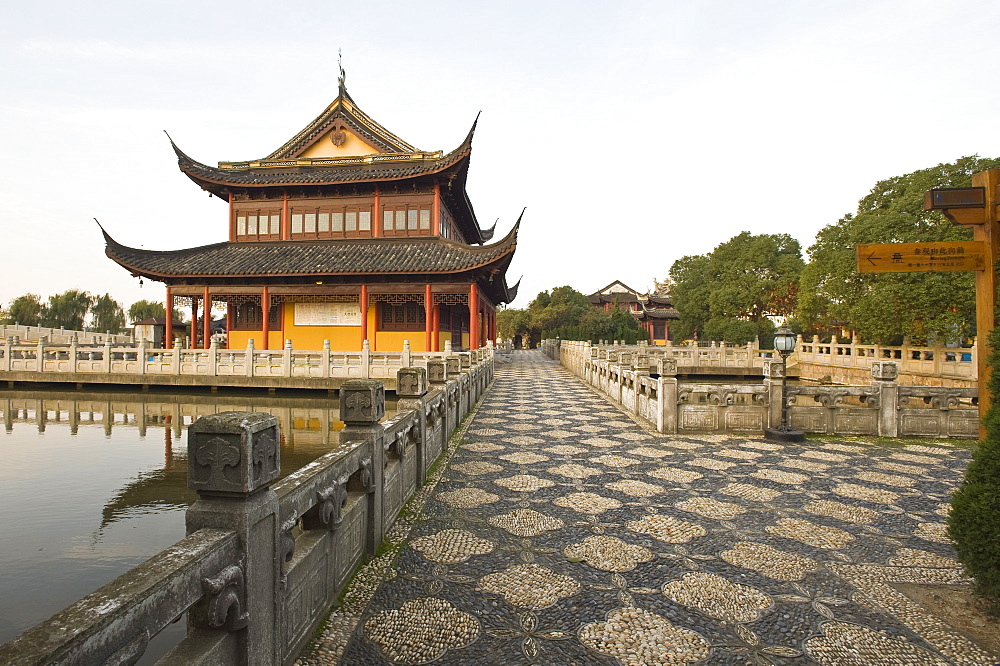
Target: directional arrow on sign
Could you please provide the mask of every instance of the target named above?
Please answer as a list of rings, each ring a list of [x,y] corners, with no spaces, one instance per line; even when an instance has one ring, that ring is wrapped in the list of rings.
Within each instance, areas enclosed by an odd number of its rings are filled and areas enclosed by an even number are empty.
[[[952,271],[977,271],[985,269],[985,244],[980,241],[958,241],[950,242],[875,244],[862,244],[857,246],[857,272],[862,273],[885,273],[933,271],[937,272]]]

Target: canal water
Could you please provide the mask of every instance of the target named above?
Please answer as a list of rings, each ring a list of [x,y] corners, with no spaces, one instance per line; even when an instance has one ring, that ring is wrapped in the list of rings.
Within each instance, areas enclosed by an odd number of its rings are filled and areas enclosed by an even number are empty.
[[[269,412],[280,420],[282,477],[338,446],[339,406],[335,398],[324,393],[266,394],[186,394],[65,391],[0,391],[0,410],[4,427],[0,435],[0,520],[4,533],[0,549],[0,644],[12,638],[184,537],[184,511],[197,497],[186,485],[186,427],[203,415],[232,410]],[[150,662],[183,636],[183,622],[177,622],[151,643],[143,662]]]

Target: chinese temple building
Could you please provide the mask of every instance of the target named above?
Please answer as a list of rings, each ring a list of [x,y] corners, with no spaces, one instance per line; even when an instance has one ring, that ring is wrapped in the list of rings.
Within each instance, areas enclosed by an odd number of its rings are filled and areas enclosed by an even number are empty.
[[[317,118],[271,154],[261,159],[208,166],[192,159],[171,141],[181,171],[201,188],[228,203],[228,241],[167,252],[124,247],[104,231],[107,255],[134,275],[166,284],[166,312],[183,305],[192,308],[192,345],[209,347],[212,306],[226,306],[228,348],[245,348],[251,338],[258,349],[281,349],[288,339],[296,349],[321,349],[327,339],[332,349],[358,350],[367,339],[372,350],[400,350],[407,339],[413,351],[442,351],[447,340],[456,348],[478,348],[496,336],[496,307],[515,298],[518,285],[508,286],[505,274],[514,254],[520,218],[507,236],[490,244],[495,228],[481,229],[465,189],[475,122],[464,141],[450,153],[421,151],[393,134],[362,112],[347,93],[342,70],[338,96]],[[174,335],[168,323],[165,344],[170,347]]]
[[[667,296],[640,293],[619,281],[615,281],[597,292],[588,296],[590,303],[607,311],[619,308],[628,310],[647,333],[649,345],[666,345],[669,339],[669,322],[680,318],[678,311],[673,307],[671,299]]]

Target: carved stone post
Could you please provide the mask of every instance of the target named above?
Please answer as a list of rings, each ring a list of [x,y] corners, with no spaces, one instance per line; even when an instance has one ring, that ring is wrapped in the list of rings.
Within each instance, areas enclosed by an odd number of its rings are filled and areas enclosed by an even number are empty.
[[[5,343],[3,353],[3,357],[0,361],[0,370],[9,371],[11,368],[11,362],[13,351],[13,341],[11,336],[9,336],[5,339]],[[8,413],[5,410],[5,415]]]
[[[428,382],[433,385],[444,385],[447,380],[447,376],[446,361],[439,359],[429,359],[427,363],[427,374]]]
[[[428,431],[425,410],[425,396],[428,390],[427,369],[420,367],[405,367],[397,370],[397,411],[413,410],[417,413],[419,426],[415,440],[418,465],[417,472],[417,485],[421,487],[426,477],[426,473],[433,461],[426,458],[429,447],[426,446]]]
[[[658,392],[659,407],[657,411],[657,428],[660,433],[673,434],[677,432],[678,416],[678,384],[676,375],[677,369],[676,359],[657,359],[658,387]]]
[[[894,361],[874,361],[871,370],[874,393],[873,399],[877,400],[878,418],[878,436],[897,437],[898,433],[898,367]]]
[[[461,361],[459,355],[450,355],[445,358],[447,377],[455,380],[461,372]]]
[[[280,608],[279,500],[269,486],[280,475],[278,419],[269,414],[249,412],[223,412],[201,418],[188,428],[188,484],[200,497],[186,512],[186,530],[188,535],[204,528],[223,529],[237,534],[241,555],[238,561],[202,581],[207,599],[192,609],[188,619],[193,626],[228,630],[237,633],[237,662],[272,666],[280,663]]]
[[[370,453],[370,465],[371,473],[367,485],[369,494],[368,511],[368,519],[371,529],[367,532],[366,543],[366,552],[372,557],[384,538],[383,501],[383,474],[386,461],[383,447],[384,431],[379,421],[385,416],[385,395],[384,386],[381,381],[368,379],[345,381],[340,389],[339,399],[340,407],[340,419],[346,424],[340,435],[340,442],[361,441],[365,442]]]
[[[783,399],[782,382],[785,366],[781,359],[766,359],[763,367],[768,399],[766,428],[777,428],[782,422]]]
[[[247,345],[245,352],[245,369],[247,377],[252,377],[254,373],[254,338],[248,338]]]
[[[45,345],[47,340],[46,336],[39,336],[36,348],[36,365],[35,370],[39,372],[44,371],[44,363]]]
[[[112,347],[110,337],[105,342],[103,350],[103,365],[105,373],[110,373],[112,368]]]

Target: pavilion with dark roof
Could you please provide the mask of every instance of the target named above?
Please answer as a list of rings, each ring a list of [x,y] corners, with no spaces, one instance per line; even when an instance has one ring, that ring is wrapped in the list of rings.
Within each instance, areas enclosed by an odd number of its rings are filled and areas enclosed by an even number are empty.
[[[448,340],[456,348],[476,349],[496,336],[496,307],[514,300],[518,285],[508,286],[505,274],[515,251],[520,218],[505,238],[491,244],[495,227],[481,228],[465,189],[475,123],[463,142],[451,153],[421,151],[391,133],[362,112],[347,93],[342,71],[338,97],[311,123],[266,158],[244,162],[220,162],[217,168],[194,161],[171,140],[181,171],[204,190],[228,203],[228,241],[173,251],[153,251],[122,246],[105,231],[106,255],[133,274],[166,284],[166,312],[179,305],[191,306],[193,345],[209,347],[211,306],[226,305],[229,348],[244,348],[252,338],[259,349],[280,349],[288,339],[296,349],[321,349],[328,340],[332,349],[358,350],[367,339],[372,350],[401,350],[406,340],[413,351],[441,351]],[[168,324],[165,343],[170,347],[174,333]]]
[[[608,311],[618,308],[626,310],[638,321],[647,334],[649,345],[666,345],[670,339],[669,322],[680,319],[679,312],[674,308],[670,297],[656,294],[644,294],[637,291],[617,280],[588,296],[590,304]]]

